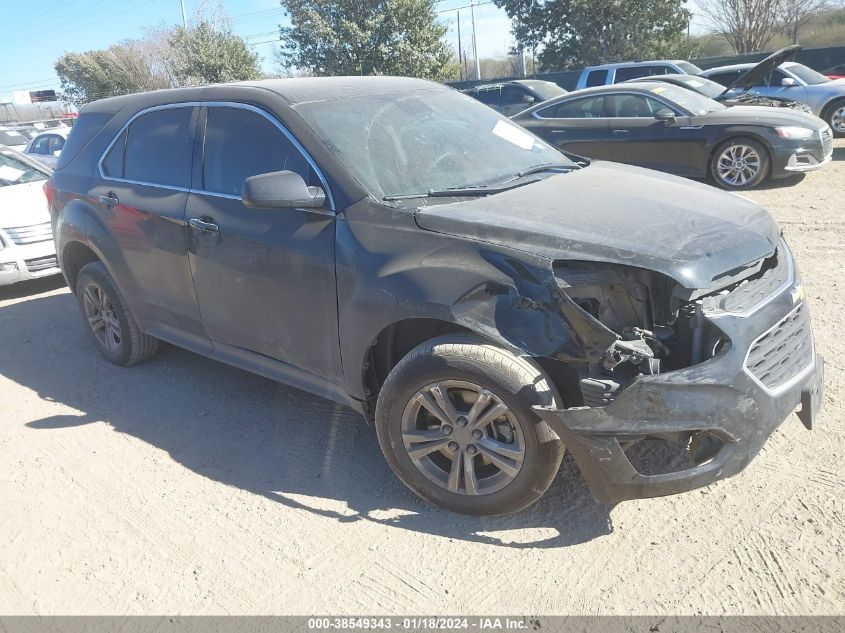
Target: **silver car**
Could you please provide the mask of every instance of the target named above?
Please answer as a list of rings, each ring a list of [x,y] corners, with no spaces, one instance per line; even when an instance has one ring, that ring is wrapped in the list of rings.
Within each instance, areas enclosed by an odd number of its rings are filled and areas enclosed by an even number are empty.
[[[760,66],[759,64],[740,64],[713,68],[702,72],[703,76],[726,86],[742,83],[742,87],[767,97],[779,97],[801,102],[809,105],[814,114],[829,124],[836,136],[841,137],[845,136],[845,79],[832,79],[802,64],[791,61],[780,61],[793,57],[801,48],[794,46],[779,51],[770,57],[780,56],[766,72],[747,72]]]
[[[56,165],[57,161],[71,128],[63,126],[62,127],[48,128],[33,138],[22,152],[29,157],[53,169]]]

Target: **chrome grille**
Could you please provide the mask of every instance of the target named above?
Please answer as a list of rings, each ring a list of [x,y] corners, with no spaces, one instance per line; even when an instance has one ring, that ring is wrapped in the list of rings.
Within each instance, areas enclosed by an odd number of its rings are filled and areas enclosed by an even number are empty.
[[[29,272],[35,272],[58,267],[57,258],[54,254],[50,256],[47,256],[25,260],[26,267]]]
[[[753,376],[769,389],[775,389],[784,384],[797,375],[811,363],[813,355],[811,326],[808,311],[804,303],[802,303],[769,330],[754,341],[746,359],[746,367]]]
[[[51,224],[49,221],[44,223],[27,226],[8,228],[3,230],[16,245],[24,245],[52,240],[52,235]]]
[[[833,149],[833,137],[832,132],[829,128],[825,128],[820,131],[823,148],[823,154],[825,158],[832,155]]]

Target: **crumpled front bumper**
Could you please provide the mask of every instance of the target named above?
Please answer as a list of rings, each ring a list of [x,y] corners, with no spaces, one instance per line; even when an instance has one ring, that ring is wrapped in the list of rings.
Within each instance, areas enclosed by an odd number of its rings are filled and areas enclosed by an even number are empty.
[[[822,403],[824,386],[824,362],[814,351],[811,332],[809,336],[809,347],[800,359],[799,369],[785,381],[771,388],[763,384],[746,366],[750,348],[766,333],[774,330],[788,315],[806,307],[800,287],[790,278],[790,283],[750,312],[743,314],[712,311],[703,315],[730,338],[731,345],[711,359],[689,368],[639,378],[607,406],[558,410],[539,408],[534,409],[557,433],[572,454],[596,498],[609,503],[630,499],[674,494],[703,486],[738,473],[754,458],[773,431],[800,405],[799,417],[809,429]],[[637,471],[622,448],[627,438],[692,432],[705,431],[720,441],[720,449],[704,463],[683,470],[647,475]]]

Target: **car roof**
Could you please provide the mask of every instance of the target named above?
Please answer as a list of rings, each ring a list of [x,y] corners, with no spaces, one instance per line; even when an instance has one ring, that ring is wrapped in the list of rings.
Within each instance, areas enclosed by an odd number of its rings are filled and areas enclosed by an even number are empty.
[[[58,135],[67,138],[71,130],[71,128],[67,126],[60,126],[58,127],[40,129],[38,134],[35,138],[39,136],[50,134]]]
[[[703,73],[705,75],[716,72],[727,72],[741,70],[748,70],[758,65],[758,63],[746,63],[715,67],[704,70]],[[800,65],[800,62],[789,61],[781,63],[778,67],[788,68],[792,66]]]
[[[653,88],[659,88],[664,86],[666,82],[649,81],[629,82],[592,87],[570,92],[550,99],[532,107],[519,114],[531,113],[561,102],[565,100],[573,100],[582,97],[598,94],[609,94],[629,92],[640,93],[651,93]]]
[[[672,64],[677,65],[685,60],[653,60],[637,62],[629,62],[611,63],[594,66],[590,66],[584,69],[586,71],[601,69],[610,69],[626,67],[634,67],[647,66],[661,64]]]
[[[237,82],[160,90],[107,98],[89,103],[83,109],[84,113],[104,112],[113,113],[127,106],[147,107],[151,105],[174,103],[196,100],[201,101],[213,100],[217,93],[231,98],[240,88],[246,97],[251,91],[261,90],[275,93],[290,105],[306,102],[412,90],[446,90],[450,88],[432,81],[403,77],[375,76],[333,77],[287,78]]]

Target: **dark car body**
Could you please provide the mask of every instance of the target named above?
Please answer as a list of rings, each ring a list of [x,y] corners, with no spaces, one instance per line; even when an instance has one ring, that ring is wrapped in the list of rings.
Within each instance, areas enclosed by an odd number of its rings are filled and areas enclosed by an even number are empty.
[[[666,83],[689,89],[729,107],[736,106],[752,106],[785,107],[812,115],[812,109],[804,103],[780,97],[765,97],[750,91],[737,92],[705,77],[686,74],[666,74],[647,78],[648,81]],[[643,81],[640,79],[633,79],[625,83]]]
[[[399,103],[413,121],[423,119],[436,99],[466,107],[493,128],[496,139],[550,156],[552,148],[464,96],[431,82],[396,78],[322,78],[267,81],[170,90],[108,99],[84,107],[53,176],[52,218],[61,267],[72,289],[82,265],[100,261],[115,280],[141,330],[154,337],[347,405],[371,418],[385,375],[416,345],[446,332],[467,332],[544,366],[571,406],[538,410],[570,448],[598,498],[608,500],[665,494],[695,487],[737,472],[755,455],[773,429],[798,407],[809,426],[821,400],[823,364],[816,352],[795,261],[767,211],[739,197],[657,172],[599,162],[580,169],[560,156],[561,165],[513,175],[519,185],[487,196],[478,190],[388,196],[366,183],[380,175],[348,160],[344,147],[360,151],[362,144],[339,135],[361,131],[338,117],[361,117],[362,105]],[[322,191],[324,204],[316,208],[254,209],[218,182],[238,185],[225,168],[261,172],[267,153],[284,145],[285,166]],[[693,468],[655,476],[636,473],[620,447],[631,439],[651,432],[698,437],[712,454]],[[651,328],[674,352],[661,370],[657,361],[616,393],[601,371],[604,358],[629,368],[633,344],[624,326]],[[227,158],[220,141],[246,134],[245,121],[267,121],[267,145]],[[414,128],[418,142],[395,145],[399,129],[379,137],[378,157],[388,148],[411,159],[432,129]],[[634,303],[639,317],[620,321],[612,313]],[[436,151],[427,172],[413,174],[426,181],[443,159]],[[441,172],[447,175],[473,156],[461,156]],[[462,144],[446,145],[442,154],[464,151]],[[338,130],[338,136],[325,135],[322,123]]]
[[[845,79],[845,64],[842,64],[835,66],[826,69],[821,73],[832,79]]]
[[[528,79],[475,86],[463,92],[506,116],[512,116],[535,104],[568,93],[565,89],[550,81]]]
[[[515,116],[513,120],[561,149],[582,156],[636,165],[689,177],[706,178],[713,151],[730,138],[747,137],[763,143],[771,156],[771,176],[778,179],[794,172],[816,168],[828,162],[832,154],[832,136],[827,125],[815,117],[783,108],[777,109],[761,107],[726,108],[712,101],[714,111],[701,113],[689,111],[675,98],[669,98],[672,88],[664,83],[643,81],[581,90],[536,106]],[[778,136],[777,128],[795,126],[813,130],[810,139],[791,139]],[[615,109],[611,104],[626,104],[627,100],[646,101],[648,105],[630,111]],[[669,109],[674,117],[662,122],[654,115],[662,108]]]

